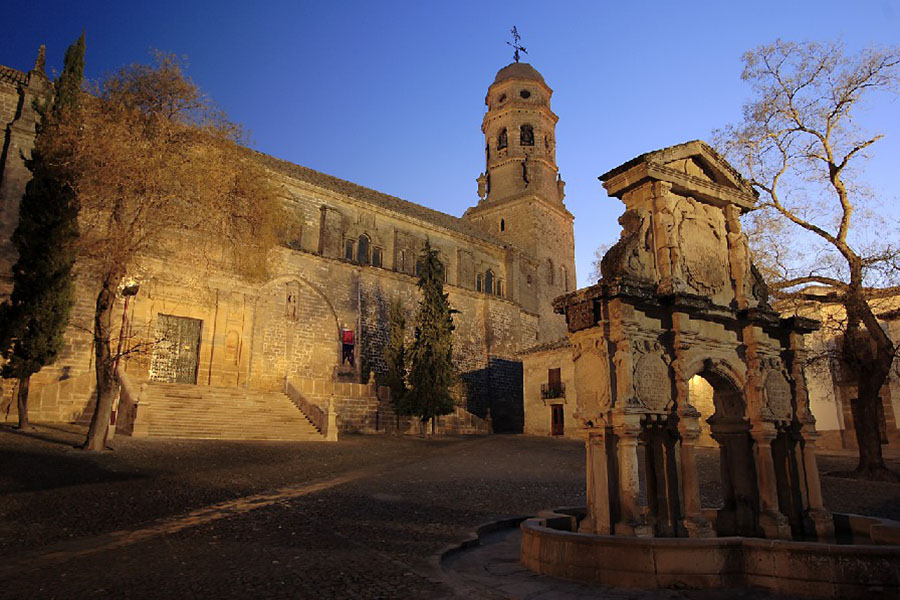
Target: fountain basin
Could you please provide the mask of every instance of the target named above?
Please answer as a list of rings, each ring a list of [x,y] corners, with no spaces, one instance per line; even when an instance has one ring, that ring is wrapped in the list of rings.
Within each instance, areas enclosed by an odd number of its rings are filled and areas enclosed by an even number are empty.
[[[852,543],[826,543],[734,537],[706,538],[661,538],[587,534],[577,532],[578,510],[546,511],[522,522],[521,563],[537,573],[588,583],[617,587],[699,589],[756,587],[783,594],[823,598],[867,598],[900,598],[900,522],[854,515],[835,514],[836,537]]]

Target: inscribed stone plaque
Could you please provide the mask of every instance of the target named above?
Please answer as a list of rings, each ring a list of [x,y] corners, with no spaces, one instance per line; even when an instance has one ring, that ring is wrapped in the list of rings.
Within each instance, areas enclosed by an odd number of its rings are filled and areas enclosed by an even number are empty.
[[[782,371],[773,370],[769,370],[765,382],[765,389],[768,407],[777,419],[786,421],[791,419],[792,411],[791,398],[792,396],[790,384]]]
[[[669,367],[657,353],[643,354],[636,363],[634,377],[636,397],[652,412],[665,412],[671,398],[671,379],[669,371]]]

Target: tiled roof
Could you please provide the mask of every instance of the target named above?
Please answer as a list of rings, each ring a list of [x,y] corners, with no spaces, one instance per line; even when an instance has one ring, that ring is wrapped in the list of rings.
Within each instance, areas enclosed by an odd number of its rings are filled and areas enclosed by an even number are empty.
[[[545,351],[571,347],[571,342],[566,336],[553,341],[540,344],[523,350],[518,353],[519,356],[541,352]]]
[[[356,200],[414,218],[451,231],[475,238],[494,245],[503,246],[503,242],[473,226],[463,219],[349,182],[335,177],[258,152],[254,152],[255,156],[268,168],[292,178],[347,196]]]
[[[24,72],[8,67],[0,65],[0,81],[13,84],[26,84],[28,80],[28,74]]]

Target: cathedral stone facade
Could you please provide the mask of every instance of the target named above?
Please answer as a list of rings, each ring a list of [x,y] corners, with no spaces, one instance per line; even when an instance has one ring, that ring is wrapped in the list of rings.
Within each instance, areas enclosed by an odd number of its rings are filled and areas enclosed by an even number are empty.
[[[300,221],[290,244],[271,252],[269,281],[253,285],[227,272],[209,273],[187,262],[178,264],[147,255],[129,276],[139,287],[136,296],[119,300],[124,370],[137,389],[174,384],[221,389],[291,390],[303,395],[298,404],[317,411],[332,403],[342,430],[375,430],[384,419],[387,402],[375,389],[385,370],[383,351],[388,335],[388,305],[398,297],[412,317],[418,300],[417,260],[427,239],[446,265],[446,289],[456,310],[455,359],[461,376],[458,413],[447,422],[447,429],[486,431],[484,418],[490,416],[495,431],[523,431],[521,350],[565,336],[565,318],[553,312],[551,299],[575,288],[573,217],[564,206],[564,186],[555,164],[555,116],[550,107],[551,90],[532,66],[516,62],[500,70],[488,90],[484,123],[486,171],[477,178],[479,200],[459,218],[262,154],[255,155],[280,188],[285,205]],[[1,292],[8,296],[15,253],[10,241],[28,172],[23,163],[33,143],[35,120],[30,100],[49,84],[40,63],[29,73],[0,66],[0,117],[5,135],[0,173]],[[79,297],[62,357],[31,379],[31,418],[38,421],[71,421],[88,415],[93,385],[90,321],[95,295],[86,280],[79,282]],[[347,333],[352,337],[352,363],[342,360]]]

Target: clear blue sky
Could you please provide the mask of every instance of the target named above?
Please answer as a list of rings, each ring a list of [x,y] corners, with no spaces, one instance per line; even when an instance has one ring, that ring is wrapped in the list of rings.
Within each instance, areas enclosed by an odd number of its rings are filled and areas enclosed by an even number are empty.
[[[798,41],[842,38],[852,51],[869,44],[900,45],[900,3],[896,0],[815,1],[571,2],[522,1],[386,2],[190,2],[42,2],[7,2],[0,51],[0,65],[30,69],[40,43],[47,44],[48,67],[59,69],[65,47],[86,29],[88,78],[97,78],[125,63],[148,60],[148,49],[157,48],[189,57],[189,75],[236,121],[250,129],[257,150],[455,215],[477,201],[475,179],[484,168],[481,126],[486,91],[497,70],[512,61],[508,30],[516,24],[529,53],[525,59],[536,67],[554,90],[553,109],[558,115],[558,165],[567,184],[567,206],[575,216],[578,285],[586,285],[594,248],[618,238],[621,203],[607,197],[596,176],[643,152],[696,138],[708,139],[712,129],[737,120],[748,90],[740,78],[742,52],[779,37]],[[900,204],[896,172],[900,162],[900,99],[885,99],[863,116],[886,135],[867,166],[867,179],[886,204]]]

